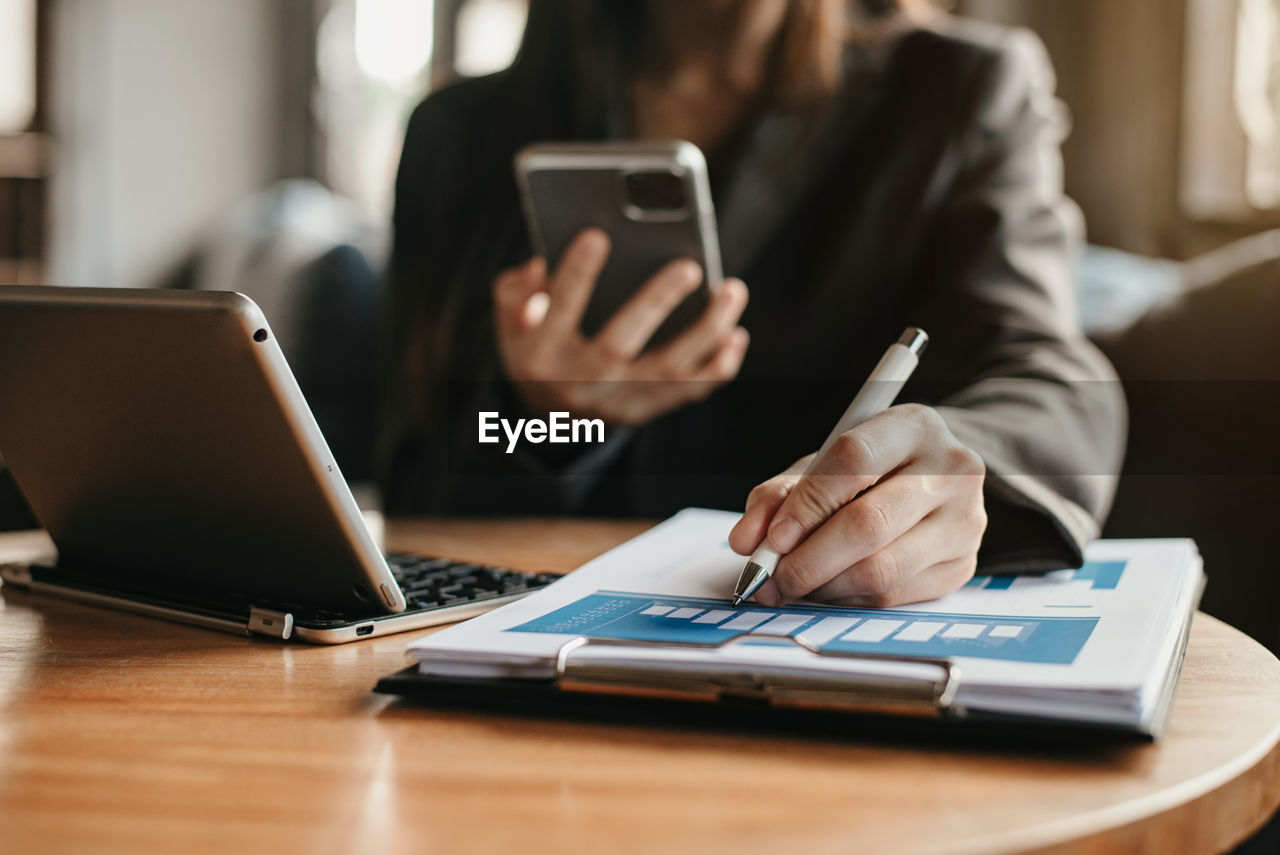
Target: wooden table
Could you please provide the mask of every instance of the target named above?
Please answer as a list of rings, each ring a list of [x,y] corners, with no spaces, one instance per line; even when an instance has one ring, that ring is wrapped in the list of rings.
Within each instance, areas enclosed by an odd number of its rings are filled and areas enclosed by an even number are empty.
[[[10,591],[0,601],[0,851],[7,853],[103,852],[536,853],[681,852],[784,853],[1218,852],[1252,833],[1280,801],[1280,662],[1249,638],[1210,617],[1198,615],[1171,729],[1162,744],[1064,752],[905,744],[574,722],[409,707],[369,691],[376,679],[402,667],[408,635],[328,648],[255,641]],[[507,524],[417,522],[390,526],[390,545],[538,569],[568,569],[643,529],[638,523],[519,522]],[[43,545],[39,538],[0,537],[0,557]]]

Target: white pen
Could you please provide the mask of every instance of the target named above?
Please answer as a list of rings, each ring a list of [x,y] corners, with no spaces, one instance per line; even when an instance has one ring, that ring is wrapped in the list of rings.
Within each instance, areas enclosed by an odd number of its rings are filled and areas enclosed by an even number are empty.
[[[908,328],[896,342],[890,346],[813,458],[803,475],[809,475],[840,436],[885,410],[892,404],[917,366],[921,355],[928,343],[929,337],[922,329]],[[767,538],[751,555],[738,579],[732,598],[732,605],[736,607],[749,598],[771,577],[781,556],[767,545]]]

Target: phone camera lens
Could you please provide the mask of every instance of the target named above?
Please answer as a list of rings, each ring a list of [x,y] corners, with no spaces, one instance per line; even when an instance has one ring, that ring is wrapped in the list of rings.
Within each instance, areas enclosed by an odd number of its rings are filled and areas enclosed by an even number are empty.
[[[673,172],[665,170],[644,170],[627,173],[624,180],[628,203],[640,211],[676,211],[684,209],[687,203],[684,186],[681,176]]]

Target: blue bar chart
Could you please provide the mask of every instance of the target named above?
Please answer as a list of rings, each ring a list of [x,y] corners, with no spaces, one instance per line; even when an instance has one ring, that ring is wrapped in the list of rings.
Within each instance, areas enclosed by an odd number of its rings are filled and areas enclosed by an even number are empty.
[[[1066,580],[1073,582],[1089,582],[1092,590],[1114,590],[1120,582],[1127,562],[1122,560],[1090,560],[1077,570],[1056,571],[1054,575],[1061,575]],[[1045,577],[1012,575],[996,576],[985,576],[979,575],[973,577],[964,587],[970,589],[984,589],[990,591],[1009,590],[1020,584],[1032,584]]]
[[[824,606],[750,607],[733,609],[723,600],[680,597],[660,597],[624,592],[599,591],[507,631],[583,635],[590,637],[672,643],[717,643],[748,633],[754,636],[800,636],[824,650],[946,658],[965,657],[1051,664],[1071,664],[1099,622],[1096,617],[1019,617],[898,610],[891,611]]]

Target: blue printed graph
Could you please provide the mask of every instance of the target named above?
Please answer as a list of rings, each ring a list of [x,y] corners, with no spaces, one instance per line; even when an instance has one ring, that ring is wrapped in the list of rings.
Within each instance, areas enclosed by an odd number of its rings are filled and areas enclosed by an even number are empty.
[[[660,597],[621,592],[599,591],[507,631],[583,635],[588,637],[665,642],[720,642],[747,633],[766,636],[802,636],[824,650],[936,657],[966,657],[1052,664],[1071,664],[1099,622],[1093,617],[1018,617],[947,614],[923,611],[889,611],[822,606],[752,607],[732,609],[722,600],[679,597]]]
[[[1079,569],[1072,571],[1060,571],[1070,573],[1071,581],[1091,581],[1091,589],[1115,589],[1118,585],[1127,563],[1123,560],[1107,560],[1105,561],[1088,561]],[[1019,579],[1034,579],[1038,577],[1006,575],[1007,576],[975,576],[963,587],[970,588],[979,588],[991,591],[1011,589]]]

